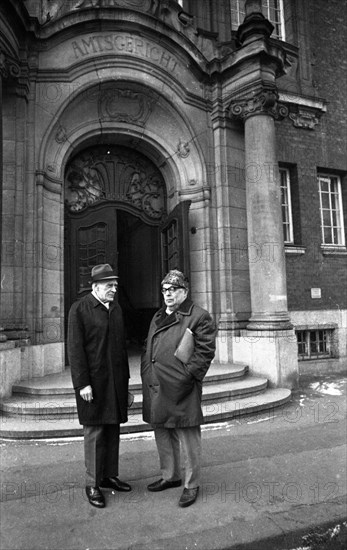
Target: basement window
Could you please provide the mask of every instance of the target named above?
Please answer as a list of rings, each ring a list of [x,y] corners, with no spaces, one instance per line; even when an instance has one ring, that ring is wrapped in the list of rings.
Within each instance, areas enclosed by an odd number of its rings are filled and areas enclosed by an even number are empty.
[[[298,356],[299,360],[325,359],[334,356],[334,329],[330,328],[328,329],[324,329],[296,330],[298,349]]]

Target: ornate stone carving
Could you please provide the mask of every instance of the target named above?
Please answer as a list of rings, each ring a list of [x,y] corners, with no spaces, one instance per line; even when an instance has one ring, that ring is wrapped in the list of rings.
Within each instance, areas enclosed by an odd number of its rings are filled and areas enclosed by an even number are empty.
[[[103,7],[101,8],[110,7],[123,7],[127,8],[140,10],[144,11],[148,11],[158,4],[158,0],[77,0],[74,9],[77,9],[93,7]]]
[[[60,126],[56,134],[55,139],[57,143],[61,144],[67,141],[67,137],[66,128],[62,126]]]
[[[277,119],[281,119],[288,116],[288,108],[284,105],[278,102],[278,94],[276,90],[263,90],[251,97],[240,100],[234,101],[230,104],[229,111],[231,117],[245,119],[251,116],[262,114],[267,114]]]
[[[75,159],[69,166],[66,174],[65,185],[65,200],[71,212],[76,212],[82,210],[88,206],[105,197],[105,190],[99,173],[93,166],[93,161],[92,157],[82,158]]]
[[[99,110],[100,118],[108,120],[144,125],[152,111],[154,100],[144,94],[130,90],[115,88],[105,89],[100,95],[99,102]]]
[[[161,186],[161,182],[158,177],[151,176],[146,180],[141,178],[141,174],[135,171],[130,182],[126,196],[127,198],[135,207],[144,212],[151,218],[160,219],[162,216],[164,211],[163,206],[163,199]]]
[[[126,8],[146,12],[154,12],[157,8],[158,0],[68,0],[43,0],[41,24],[47,24],[72,11],[76,11],[91,8]]]
[[[177,147],[177,154],[182,158],[186,158],[188,157],[190,153],[190,149],[189,142],[184,142],[180,139],[178,144]]]
[[[5,54],[4,53],[0,51],[0,76],[5,77],[7,76],[7,71]]]
[[[5,55],[5,53],[0,51],[0,75],[5,78],[19,78],[21,73],[20,67],[18,63],[12,59]]]
[[[316,125],[319,123],[319,119],[314,112],[305,109],[299,108],[297,112],[293,112],[289,114],[289,118],[293,121],[293,125],[298,128],[308,129],[310,130],[314,130]]]
[[[146,217],[160,221],[165,211],[165,183],[158,169],[143,155],[124,147],[108,147],[104,146],[87,150],[74,158],[67,168],[65,179],[65,202],[70,212],[78,212],[93,204],[105,200],[115,200],[127,203],[143,213]]]

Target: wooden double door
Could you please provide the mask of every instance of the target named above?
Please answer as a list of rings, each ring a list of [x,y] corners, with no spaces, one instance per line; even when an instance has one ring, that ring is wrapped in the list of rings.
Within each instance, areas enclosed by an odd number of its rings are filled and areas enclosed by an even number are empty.
[[[90,207],[79,213],[65,212],[65,314],[66,324],[69,309],[74,301],[91,291],[90,275],[93,265],[108,263],[118,271],[119,283],[118,300],[123,310],[128,344],[141,345],[147,334],[150,321],[154,313],[161,305],[160,280],[169,269],[181,269],[189,278],[189,233],[188,214],[190,201],[184,201],[177,206],[164,221],[155,225],[147,223],[133,210],[120,204],[105,201]]]

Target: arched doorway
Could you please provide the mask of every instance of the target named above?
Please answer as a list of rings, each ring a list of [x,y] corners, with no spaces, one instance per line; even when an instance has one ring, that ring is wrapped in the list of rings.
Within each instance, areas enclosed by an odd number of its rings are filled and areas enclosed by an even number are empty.
[[[118,272],[120,277],[118,298],[124,312],[128,344],[133,346],[141,345],[146,336],[151,317],[161,304],[160,291],[160,278],[162,274],[161,241],[161,227],[166,215],[166,190],[164,181],[160,172],[150,160],[139,152],[123,146],[96,146],[84,150],[73,157],[67,165],[65,175],[65,319],[72,303],[91,290],[90,279],[91,268],[98,263],[110,263]]]

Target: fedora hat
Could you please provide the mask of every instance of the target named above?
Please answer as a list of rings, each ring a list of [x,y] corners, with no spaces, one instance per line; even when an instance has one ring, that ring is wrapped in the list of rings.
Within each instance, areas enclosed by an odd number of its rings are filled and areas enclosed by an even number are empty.
[[[112,268],[110,264],[101,264],[94,266],[91,271],[91,281],[92,283],[104,280],[113,279],[117,279],[119,278],[117,274]]]

